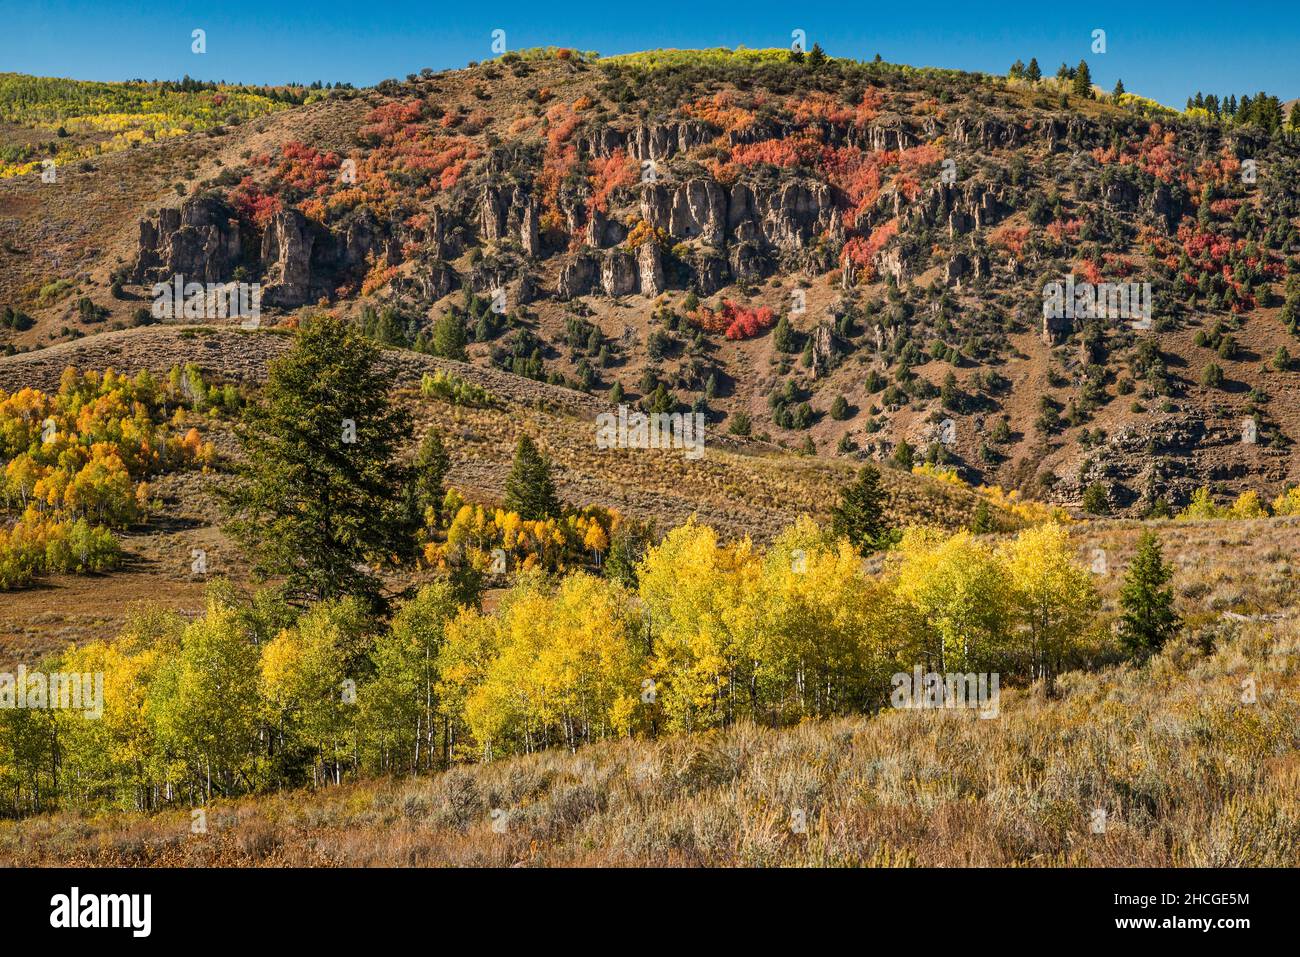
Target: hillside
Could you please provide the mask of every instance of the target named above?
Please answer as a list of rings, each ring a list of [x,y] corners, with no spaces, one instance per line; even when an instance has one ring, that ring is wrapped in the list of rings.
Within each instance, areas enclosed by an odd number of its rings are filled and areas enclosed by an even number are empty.
[[[470,362],[606,396],[617,383],[628,401],[706,410],[714,435],[737,431],[833,460],[889,460],[903,443],[974,482],[994,483],[1076,508],[1094,486],[1111,512],[1141,516],[1159,502],[1180,508],[1202,484],[1224,497],[1252,488],[1268,500],[1300,476],[1289,446],[1299,433],[1294,306],[1283,307],[1296,266],[1299,169],[1295,134],[1172,112],[1133,95],[1080,97],[1059,79],[1025,80],[852,61],[790,62],[784,51],[665,51],[604,59],[552,50],[384,83],[373,89],[324,91],[310,102],[70,165],[57,185],[30,174],[1,179],[0,301],[32,318],[32,329],[1,333],[19,350],[142,321],[155,282],[179,273],[200,282],[261,281],[267,324],[322,306],[367,323],[389,343],[432,349],[433,325],[447,315],[466,329]],[[1123,319],[1043,323],[1044,286],[1066,279],[1151,284],[1154,322],[1148,332]],[[1255,161],[1257,180],[1243,182],[1243,160]],[[1241,441],[1245,419],[1255,423],[1256,442]]]
[[[1298,643],[1293,619],[1279,625],[1223,621],[1203,631],[1209,650],[1184,640],[1143,669],[1122,668],[1064,675],[1056,699],[1003,691],[1001,720],[984,722],[971,712],[892,712],[776,730],[745,724],[703,735],[612,742],[461,767],[427,777],[364,781],[318,791],[217,802],[207,809],[206,833],[192,834],[189,810],[133,815],[62,813],[0,824],[0,865],[532,867],[560,866],[1199,867],[1293,867],[1300,847]],[[1258,679],[1258,701],[1242,703],[1243,680]],[[1106,812],[1103,832],[1095,831],[1098,808]]]
[[[492,368],[400,350],[387,350],[383,356],[392,376],[395,400],[411,408],[416,428],[408,443],[413,447],[430,427],[439,428],[453,460],[448,482],[477,501],[499,502],[516,442],[524,433],[535,437],[554,460],[560,498],[576,507],[597,503],[667,530],[694,515],[731,538],[766,542],[806,511],[825,521],[839,487],[852,476],[849,463],[797,456],[756,441],[722,435],[707,437],[705,458],[688,462],[680,450],[599,451],[593,441],[595,415],[606,407],[599,399]],[[187,421],[220,451],[223,460],[211,470],[160,475],[152,485],[160,506],[147,523],[132,526],[121,535],[127,564],[111,575],[53,575],[32,588],[5,593],[0,625],[0,665],[35,659],[72,641],[110,638],[118,633],[130,610],[149,600],[196,616],[204,608],[205,579],[191,575],[191,549],[204,549],[211,573],[243,583],[248,578],[240,555],[221,530],[216,488],[227,481],[230,463],[237,451],[229,420],[193,415]],[[163,379],[172,367],[197,364],[208,378],[255,390],[265,378],[267,363],[289,347],[290,336],[271,330],[249,332],[230,326],[199,327],[155,326],[94,334],[31,352],[0,357],[0,393],[32,388],[55,392],[65,369],[114,370],[132,376],[146,370]],[[968,525],[982,498],[965,487],[888,469],[884,475],[894,522],[936,524],[953,530]],[[447,370],[487,390],[495,404],[480,409],[420,394],[422,376]],[[995,504],[991,512],[1008,528],[1019,520]]]
[[[1007,77],[831,58],[787,50],[658,50],[612,57],[549,47],[370,87],[246,87],[200,81],[101,83],[0,74],[0,504],[0,865],[459,865],[1278,866],[1300,856],[1297,532],[1300,509],[1300,132],[1275,96],[1190,98],[1186,112],[1090,85],[1086,64],[1050,78],[1017,64]],[[704,449],[603,441],[602,418],[627,411],[701,416]],[[251,296],[252,317],[224,308],[230,290]],[[84,677],[89,702],[53,698]]]

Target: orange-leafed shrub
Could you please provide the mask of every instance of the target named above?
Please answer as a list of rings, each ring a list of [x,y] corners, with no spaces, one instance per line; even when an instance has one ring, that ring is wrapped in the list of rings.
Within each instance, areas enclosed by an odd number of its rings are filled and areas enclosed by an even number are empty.
[[[1085,282],[1096,284],[1103,282],[1103,274],[1099,264],[1091,259],[1084,259],[1077,266],[1078,272]]]
[[[789,108],[796,123],[802,124],[814,121],[823,121],[835,124],[845,124],[855,119],[857,110],[844,104],[831,94],[820,91],[814,91],[802,99],[790,103]]]
[[[736,132],[745,130],[751,127],[755,120],[755,114],[750,110],[738,104],[734,93],[727,91],[722,91],[711,97],[705,97],[683,107],[683,112],[693,118],[703,120],[721,128],[725,132]]]
[[[1046,226],[1046,232],[1056,243],[1060,244],[1077,239],[1083,222],[1077,218],[1069,220],[1057,220]]]
[[[1027,241],[1030,231],[1029,227],[1018,227],[1011,224],[1006,224],[992,231],[989,237],[990,244],[1004,249],[1016,256],[1020,256]]]
[[[859,270],[860,277],[865,281],[873,281],[878,275],[876,259],[887,243],[898,233],[898,219],[894,218],[873,230],[869,237],[856,236],[846,242],[842,256],[845,261],[850,262]]]
[[[853,122],[859,126],[864,125],[877,117],[884,102],[884,94],[878,89],[870,87],[864,91],[862,100],[854,111]]]
[[[765,140],[750,144],[741,144],[733,148],[731,155],[731,162],[741,167],[763,164],[788,168],[812,163],[817,157],[820,151],[820,144],[813,137],[786,137]]]
[[[623,147],[614,150],[609,157],[602,159],[598,158],[591,161],[592,170],[591,181],[593,191],[587,202],[589,210],[598,210],[602,213],[607,213],[610,198],[616,190],[633,185],[638,179],[638,168],[635,160],[629,157]]]
[[[388,284],[397,275],[397,268],[393,266],[388,266],[381,260],[375,259],[372,264],[361,286],[361,295],[368,295]]]

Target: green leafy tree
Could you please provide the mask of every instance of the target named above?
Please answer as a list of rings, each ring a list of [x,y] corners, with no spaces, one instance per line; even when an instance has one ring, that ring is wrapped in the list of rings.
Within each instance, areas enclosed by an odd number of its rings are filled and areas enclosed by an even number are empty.
[[[1166,586],[1172,576],[1172,570],[1164,563],[1160,544],[1154,533],[1147,531],[1139,539],[1137,553],[1127,571],[1120,595],[1121,614],[1118,633],[1121,644],[1133,658],[1142,660],[1158,652],[1169,638],[1176,634],[1180,621],[1173,607],[1173,591]]]
[[[378,639],[370,656],[374,676],[362,688],[359,700],[361,719],[365,732],[367,763],[378,772],[414,771],[430,767],[447,753],[447,720],[438,713],[436,687],[438,679],[437,662],[447,622],[456,616],[458,599],[450,582],[439,582],[425,586],[395,614],[390,631]]]
[[[512,467],[505,484],[505,497],[504,502],[506,510],[516,512],[525,520],[539,520],[557,516],[560,511],[548,461],[541,455],[531,437],[524,435],[518,442]]]
[[[309,317],[300,328],[291,351],[272,362],[260,401],[247,406],[237,433],[243,452],[234,486],[224,494],[228,530],[249,555],[258,576],[283,578],[284,593],[295,602],[317,601],[352,595],[383,605],[379,571],[406,556],[414,543],[405,493],[410,470],[398,461],[397,449],[410,430],[408,414],[388,401],[389,376],[378,367],[378,351],[350,326],[330,317]]]

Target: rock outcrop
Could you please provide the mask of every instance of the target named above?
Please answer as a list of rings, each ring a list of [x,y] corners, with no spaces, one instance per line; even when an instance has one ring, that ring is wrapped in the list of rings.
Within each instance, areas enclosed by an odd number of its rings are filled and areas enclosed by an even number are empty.
[[[311,260],[315,238],[306,218],[299,211],[282,209],[275,213],[263,234],[261,257],[264,272],[262,300],[264,304],[289,308],[303,305],[311,300],[312,271]]]
[[[136,262],[132,271],[133,281],[146,285],[159,281],[169,281],[178,274],[187,282],[215,283],[227,281],[243,259],[245,250],[234,208],[218,198],[204,196],[186,199],[180,207],[160,210],[157,222],[140,221]]]

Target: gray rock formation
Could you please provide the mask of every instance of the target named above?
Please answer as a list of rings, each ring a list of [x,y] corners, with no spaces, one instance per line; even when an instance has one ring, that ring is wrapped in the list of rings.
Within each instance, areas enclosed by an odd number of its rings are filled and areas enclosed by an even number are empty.
[[[305,216],[296,210],[282,209],[274,214],[263,235],[261,258],[263,269],[263,304],[288,308],[302,305],[310,301],[312,276],[311,261],[314,239]]]
[[[169,279],[180,274],[186,282],[216,283],[225,281],[241,261],[244,253],[239,226],[233,208],[220,199],[205,196],[186,199],[180,207],[160,210],[157,224],[144,219],[140,223],[136,264],[132,272],[133,280],[144,285]]]

